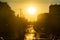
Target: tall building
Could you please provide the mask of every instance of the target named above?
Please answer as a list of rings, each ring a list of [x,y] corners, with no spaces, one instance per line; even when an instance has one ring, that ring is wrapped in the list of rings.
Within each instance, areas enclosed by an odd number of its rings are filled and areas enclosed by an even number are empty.
[[[49,9],[49,13],[52,14],[60,14],[60,5],[56,4],[54,5],[50,5]]]
[[[24,17],[24,16],[21,8],[20,11],[20,15],[19,13],[20,17]]]
[[[19,17],[24,17],[23,13],[21,8],[20,7],[20,11],[18,15],[16,16]]]
[[[60,5],[56,5],[58,4],[54,5],[50,5],[49,10],[49,14],[51,19],[52,25],[57,26],[59,25],[60,21]]]
[[[59,35],[58,33],[60,33],[59,29],[60,31],[60,5],[56,4],[54,5],[50,5],[49,10],[50,20],[50,24],[52,28],[53,33]]]

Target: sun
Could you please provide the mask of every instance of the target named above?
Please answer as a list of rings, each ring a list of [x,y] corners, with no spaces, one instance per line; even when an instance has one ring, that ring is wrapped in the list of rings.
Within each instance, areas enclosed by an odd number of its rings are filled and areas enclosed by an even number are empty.
[[[29,7],[27,11],[28,13],[32,15],[35,14],[36,10],[37,9],[33,7]]]

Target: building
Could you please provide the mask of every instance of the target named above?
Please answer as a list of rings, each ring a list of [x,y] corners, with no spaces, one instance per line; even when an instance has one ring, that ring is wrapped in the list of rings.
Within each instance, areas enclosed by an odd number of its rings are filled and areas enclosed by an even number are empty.
[[[58,34],[59,35],[58,33],[60,33],[59,29],[60,31],[60,5],[56,4],[54,5],[50,5],[49,9],[50,21],[51,29],[54,34]]]
[[[54,4],[56,5],[50,5],[49,9],[49,13],[52,14],[60,14],[60,5]]]

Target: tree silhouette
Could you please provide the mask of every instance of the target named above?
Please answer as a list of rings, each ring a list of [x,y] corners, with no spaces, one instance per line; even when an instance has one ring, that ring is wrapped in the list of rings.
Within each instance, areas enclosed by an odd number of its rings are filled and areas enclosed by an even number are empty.
[[[12,8],[5,2],[0,2],[0,37],[4,37],[5,40],[16,40],[14,39],[18,40],[20,40],[18,39],[24,40],[24,36],[27,24],[28,24],[26,19],[22,17],[22,18],[15,16],[14,11],[10,9]]]
[[[5,2],[0,2],[0,36],[4,37],[6,39],[10,37],[12,32],[11,28],[10,24],[11,25],[10,21],[11,19],[14,15],[14,11],[12,10],[11,9],[7,3]]]

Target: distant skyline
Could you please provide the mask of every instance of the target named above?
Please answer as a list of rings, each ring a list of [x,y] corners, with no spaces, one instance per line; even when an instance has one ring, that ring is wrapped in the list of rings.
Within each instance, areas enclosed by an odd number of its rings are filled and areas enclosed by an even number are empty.
[[[50,4],[60,4],[60,0],[0,0],[0,1],[2,1],[2,2],[7,2],[12,9],[13,10],[15,11],[15,14],[19,14],[20,13],[20,8],[22,8],[23,12],[24,13],[25,17],[29,18],[30,16],[28,14],[27,15],[25,11],[26,11],[27,7],[32,6],[32,5],[37,8],[38,12],[37,12],[38,15],[39,13],[48,13],[49,12],[49,6]],[[36,19],[36,14],[34,16],[31,16],[31,19],[34,19],[35,20]],[[32,18],[33,17],[33,18]]]

